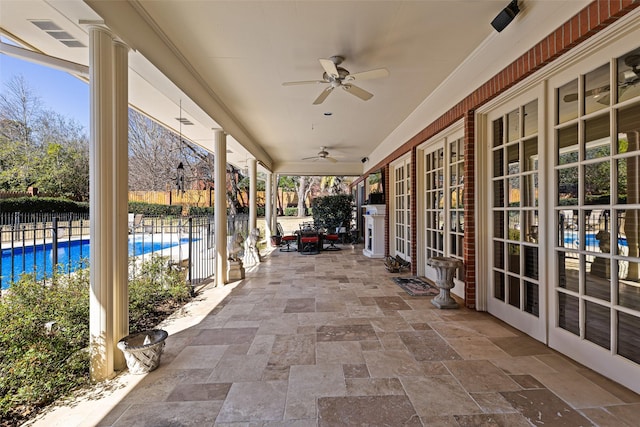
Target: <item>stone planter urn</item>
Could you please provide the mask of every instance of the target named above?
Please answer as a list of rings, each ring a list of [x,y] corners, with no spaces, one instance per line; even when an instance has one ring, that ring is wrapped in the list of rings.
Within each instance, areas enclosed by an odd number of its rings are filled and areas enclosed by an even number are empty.
[[[121,339],[116,345],[124,354],[128,369],[133,374],[142,374],[147,373],[157,368],[165,345],[165,341],[168,336],[166,331],[158,329],[152,329],[129,335]]]
[[[432,300],[432,304],[441,309],[459,308],[459,304],[451,297],[450,290],[454,287],[453,278],[457,269],[463,265],[460,260],[450,257],[432,257],[427,262],[427,264],[436,270],[437,278],[435,282],[441,293]]]
[[[275,235],[271,236],[271,246],[277,247],[278,245],[279,247],[282,241],[282,236],[278,235]]]

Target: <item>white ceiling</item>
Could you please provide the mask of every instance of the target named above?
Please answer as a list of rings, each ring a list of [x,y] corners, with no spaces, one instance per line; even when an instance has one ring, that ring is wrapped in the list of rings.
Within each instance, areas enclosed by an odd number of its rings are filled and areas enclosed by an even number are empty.
[[[254,157],[270,170],[295,174],[359,174],[367,170],[396,147],[420,130],[414,126],[427,126],[429,116],[439,116],[448,105],[428,102],[445,93],[451,106],[531,45],[527,38],[536,41],[585,5],[588,0],[520,0],[521,12],[507,29],[498,35],[489,23],[508,4],[509,0],[335,1],[192,1],[148,0],[123,1],[77,0],[0,0],[0,26],[4,34],[48,55],[88,66],[88,48],[70,48],[37,28],[30,20],[50,19],[88,47],[88,30],[81,20],[101,20],[133,50],[130,56],[130,100],[136,107],[176,130],[180,114],[196,124],[181,127],[184,134],[207,149],[212,147],[213,128],[221,127],[229,134],[230,162],[243,162],[247,156]],[[323,71],[318,59],[344,55],[343,67],[353,73],[385,67],[390,77],[359,82],[359,86],[375,95],[366,102],[341,90],[335,90],[322,105],[311,105],[325,85],[281,86],[284,81],[321,80]],[[301,160],[317,153],[323,145],[338,162]],[[372,160],[362,164],[364,156]]]

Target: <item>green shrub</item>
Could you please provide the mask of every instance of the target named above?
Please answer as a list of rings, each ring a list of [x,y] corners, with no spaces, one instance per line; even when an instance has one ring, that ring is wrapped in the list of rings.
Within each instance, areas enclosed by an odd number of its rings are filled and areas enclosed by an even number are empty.
[[[131,333],[137,332],[154,327],[160,314],[166,311],[170,312],[174,308],[173,304],[186,302],[190,297],[190,290],[185,281],[184,272],[181,267],[169,264],[166,257],[154,256],[137,267],[131,266],[129,271],[135,271],[135,275],[129,279],[129,309],[130,329]],[[132,263],[137,262],[132,259]]]
[[[288,207],[284,209],[284,215],[287,216],[298,216],[298,209],[296,208]]]
[[[89,342],[89,269],[80,269],[70,276],[57,274],[46,285],[26,275],[19,281],[11,286],[10,291],[0,299],[0,425],[17,425],[37,413],[39,409],[89,383],[89,355],[87,350]],[[154,327],[174,310],[190,298],[190,287],[185,283],[184,272],[181,268],[169,265],[166,258],[154,257],[138,265],[135,276],[129,279],[130,302],[129,307],[131,333]]]
[[[27,275],[12,286],[10,292],[0,300],[0,420],[15,420],[28,416],[33,409],[41,407],[89,382],[89,360],[87,352],[82,350],[88,346],[89,328],[89,276],[87,270],[82,270],[70,277],[62,276],[52,279],[51,284],[46,286]]]
[[[336,227],[349,226],[353,213],[353,197],[350,195],[341,194],[337,195],[331,195],[315,198],[312,205],[313,211],[313,217],[316,224],[329,230],[335,230]]]
[[[39,197],[23,197],[19,198],[0,199],[0,212],[44,213],[64,213],[68,212],[77,213],[84,213],[89,212],[89,204],[85,202],[77,202],[61,198]]]
[[[180,216],[182,213],[182,206],[174,206],[155,204],[148,203],[142,202],[128,202],[128,208],[130,213],[147,215],[150,216]]]
[[[214,208],[212,207],[206,207],[190,206],[188,214],[191,216],[199,216],[210,215],[214,215]]]

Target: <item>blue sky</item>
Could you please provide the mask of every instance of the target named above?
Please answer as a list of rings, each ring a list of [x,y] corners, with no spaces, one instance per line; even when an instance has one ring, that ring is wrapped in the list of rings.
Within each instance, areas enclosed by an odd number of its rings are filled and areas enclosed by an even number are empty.
[[[7,83],[15,76],[22,75],[27,82],[33,94],[40,98],[45,109],[53,110],[69,119],[73,119],[85,128],[86,134],[89,135],[89,86],[81,80],[67,73],[40,65],[21,60],[4,54],[0,54],[0,91],[5,92]]]

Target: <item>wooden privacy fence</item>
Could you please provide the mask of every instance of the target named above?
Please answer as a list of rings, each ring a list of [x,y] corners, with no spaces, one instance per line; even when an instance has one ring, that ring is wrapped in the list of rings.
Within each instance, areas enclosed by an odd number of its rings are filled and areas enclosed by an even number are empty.
[[[183,205],[203,207],[213,207],[215,199],[215,190],[187,190],[183,191],[173,190],[171,191],[129,191],[128,200],[130,201],[164,205]]]
[[[176,190],[168,191],[129,191],[128,196],[129,201],[166,205],[181,205],[203,207],[213,207],[215,200],[215,190],[212,189],[208,190],[190,190],[180,191]],[[284,207],[297,204],[297,194],[294,192],[284,192],[279,190],[278,193]],[[265,201],[265,191],[257,191],[257,204],[264,207]],[[243,206],[247,206],[249,202],[249,195],[245,192],[241,192],[239,196],[239,200]]]

